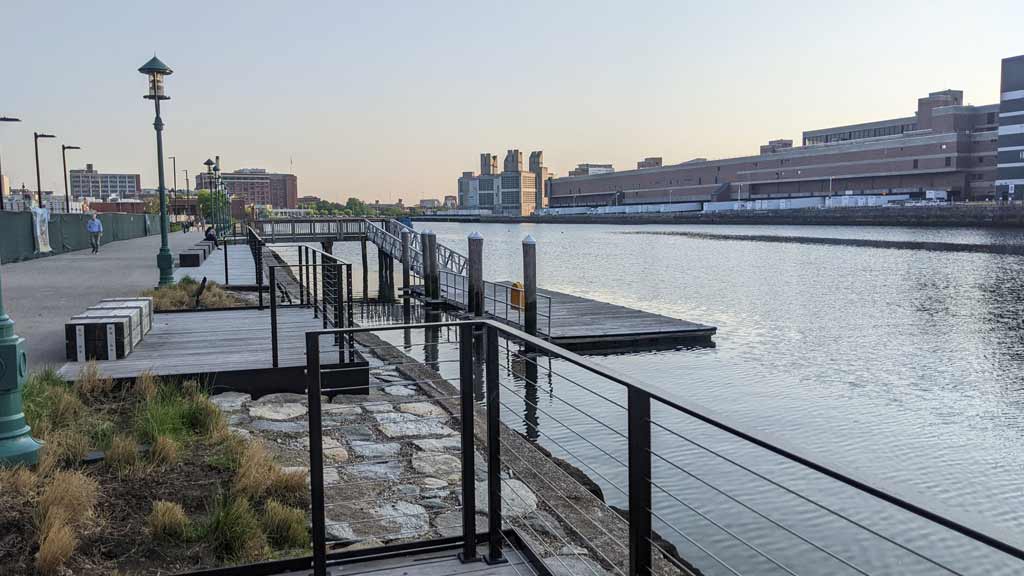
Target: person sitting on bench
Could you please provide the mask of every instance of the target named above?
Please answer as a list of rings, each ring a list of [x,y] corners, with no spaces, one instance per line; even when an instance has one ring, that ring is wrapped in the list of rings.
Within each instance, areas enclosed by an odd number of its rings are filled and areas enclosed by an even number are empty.
[[[215,249],[219,249],[219,245],[216,232],[214,228],[211,226],[206,229],[205,234],[205,239],[214,242]]]

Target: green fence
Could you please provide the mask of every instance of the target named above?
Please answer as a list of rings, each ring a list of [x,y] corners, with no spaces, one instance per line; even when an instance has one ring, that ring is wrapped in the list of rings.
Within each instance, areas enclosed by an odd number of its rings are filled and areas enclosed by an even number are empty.
[[[12,262],[90,248],[89,234],[86,229],[86,223],[92,217],[87,214],[52,214],[49,224],[49,234],[52,253],[40,254],[36,250],[31,213],[0,211],[0,262]],[[135,214],[107,213],[100,214],[99,218],[103,225],[102,244],[159,233],[159,216],[152,214]]]

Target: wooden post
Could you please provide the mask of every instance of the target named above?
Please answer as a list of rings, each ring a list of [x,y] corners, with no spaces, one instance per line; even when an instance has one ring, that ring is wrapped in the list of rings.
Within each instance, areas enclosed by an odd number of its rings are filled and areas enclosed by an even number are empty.
[[[368,300],[368,273],[367,250],[367,240],[365,236],[360,239],[361,247],[362,277],[363,300],[365,304]]]
[[[472,232],[468,238],[468,267],[467,306],[469,312],[476,317],[483,316],[483,288],[482,265],[483,236],[478,232]]]
[[[411,303],[410,299],[411,295],[410,277],[411,265],[410,233],[407,229],[403,229],[401,233],[401,255],[403,275],[403,317],[407,323],[411,312]]]
[[[527,235],[522,241],[523,255],[524,293],[525,323],[525,331],[532,336],[537,336],[537,289],[536,266],[536,242],[531,235]]]
[[[439,272],[437,256],[436,239],[436,235],[430,230],[426,230],[421,235],[421,247],[423,251],[424,261],[423,265],[424,269],[424,279],[427,302],[436,301],[439,297]]]

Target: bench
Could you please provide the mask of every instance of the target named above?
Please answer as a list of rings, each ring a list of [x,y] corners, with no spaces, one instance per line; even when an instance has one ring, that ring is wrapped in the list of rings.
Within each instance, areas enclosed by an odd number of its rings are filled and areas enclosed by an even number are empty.
[[[115,298],[105,299],[81,313],[72,317],[65,326],[66,352],[68,360],[79,362],[90,360],[112,360],[124,358],[136,348],[146,333],[152,329],[153,319],[153,305],[152,298],[146,297],[136,298]]]
[[[199,267],[205,258],[207,253],[201,249],[197,249],[193,248],[185,251],[179,252],[179,267],[186,268],[195,267]]]

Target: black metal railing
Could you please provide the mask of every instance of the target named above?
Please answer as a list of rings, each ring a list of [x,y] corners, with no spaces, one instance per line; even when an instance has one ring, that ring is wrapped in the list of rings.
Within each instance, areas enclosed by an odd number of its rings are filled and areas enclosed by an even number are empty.
[[[463,255],[438,242],[437,246],[439,269],[461,274],[468,274],[468,259]],[[420,233],[412,228],[394,219],[385,222],[382,229],[395,238],[400,238],[402,230],[409,231],[411,248],[417,252],[422,254],[422,245]],[[380,225],[368,222],[368,226]]]
[[[350,239],[365,236],[367,219],[361,218],[350,218],[330,217],[326,218],[274,219],[253,221],[250,226],[266,239],[269,243]]]
[[[352,265],[332,255],[305,245],[275,247],[274,252],[275,263],[268,266],[271,332],[272,367],[280,367],[280,329],[279,308],[297,308],[311,309],[312,317],[320,319],[323,328],[342,328],[354,326],[354,304],[352,274]],[[347,357],[349,362],[353,361],[352,337],[336,338],[335,344],[339,346],[342,362]]]
[[[508,526],[542,563],[529,568],[531,573],[597,574],[599,570],[624,576],[659,574],[1015,574],[1024,572],[1024,557],[1019,534],[1006,534],[982,521],[901,495],[877,481],[867,481],[817,457],[810,458],[766,434],[752,432],[702,407],[676,399],[686,392],[667,393],[491,319],[318,331],[306,333],[313,530],[314,574],[326,573],[327,510],[343,509],[336,499],[355,498],[387,503],[394,490],[353,496],[357,479],[335,465],[332,480],[325,483],[323,449],[351,438],[331,435],[336,431],[321,418],[321,396],[344,392],[322,383],[352,368],[320,368],[321,338],[354,335],[362,354],[379,357],[369,384],[384,389],[397,417],[372,413],[378,425],[436,422],[449,429],[438,436],[460,439],[458,476],[463,497],[437,509],[442,514],[459,513],[466,561],[477,558],[476,512],[487,513],[487,560],[499,562],[511,540],[501,526]],[[430,510],[379,505],[365,523],[384,522],[399,526],[399,516],[431,516]],[[405,534],[392,532],[390,542],[431,536],[418,527]],[[394,407],[406,402],[428,402],[439,409],[407,411]],[[486,508],[477,509],[477,491],[488,494]],[[333,515],[333,522],[363,521],[361,517]],[[352,515],[361,509],[358,502],[348,502]],[[401,484],[417,479],[400,477],[389,482]],[[404,447],[393,458],[409,458]],[[545,453],[565,461],[559,465]],[[349,467],[371,462],[346,462]]]

